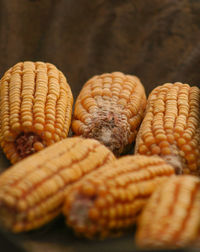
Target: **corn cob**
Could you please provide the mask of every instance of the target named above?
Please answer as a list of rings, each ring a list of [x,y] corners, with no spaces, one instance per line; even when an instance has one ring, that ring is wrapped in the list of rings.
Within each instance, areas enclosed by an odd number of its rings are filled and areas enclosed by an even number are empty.
[[[198,235],[200,224],[200,216],[199,212],[200,208],[200,180],[196,177],[188,175],[184,175],[171,178],[169,178],[166,183],[156,189],[143,211],[141,216],[139,219],[139,224],[138,231],[136,234],[136,241],[139,247],[147,247],[164,248],[168,247],[172,248],[188,246],[195,241]]]
[[[104,144],[109,148],[117,155],[121,154],[135,139],[137,131],[143,117],[146,104],[146,97],[144,89],[139,79],[135,76],[128,75],[118,72],[113,72],[95,76],[86,82],[81,91],[76,101],[75,106],[74,114],[72,122],[72,129],[76,135],[80,135],[87,138],[95,138]]]
[[[41,226],[51,220],[61,212],[66,189],[85,175],[116,158],[113,153],[97,141],[92,139],[84,139],[77,137],[64,139],[63,140],[19,162],[5,172],[0,177],[0,222],[8,229],[14,232],[19,232],[34,229]]]
[[[67,137],[71,120],[72,107],[73,99],[70,87],[67,82],[65,77],[62,72],[58,70],[55,66],[49,63],[37,62],[21,62],[13,66],[5,73],[0,82],[0,123],[1,127],[0,134],[0,144],[8,159],[13,163],[14,163],[31,154],[38,151],[51,144]]]
[[[141,125],[136,141],[135,153],[146,155],[158,155],[165,159],[169,163],[174,166],[177,174],[190,174],[199,175],[200,169],[200,89],[197,87],[191,87],[188,85],[177,82],[173,84],[167,83],[154,89],[151,93],[148,99],[146,113],[145,117]]]
[[[149,197],[158,185],[164,181],[175,172],[174,171],[173,167],[165,163],[164,160],[158,157],[149,157],[137,155],[123,157],[107,165],[105,165],[98,170],[87,176],[82,180],[70,188],[66,194],[66,200],[63,208],[63,212],[66,217],[66,223],[74,229],[76,233],[81,234],[90,238],[94,237],[103,238],[109,236],[115,236],[120,234],[135,223],[138,215],[146,203]]]

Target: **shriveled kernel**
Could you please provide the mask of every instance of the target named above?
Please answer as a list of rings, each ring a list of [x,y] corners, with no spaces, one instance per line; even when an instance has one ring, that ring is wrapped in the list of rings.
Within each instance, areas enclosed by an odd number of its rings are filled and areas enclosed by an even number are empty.
[[[44,145],[40,142],[35,142],[33,145],[34,149],[37,151],[39,151],[43,149],[44,147]]]
[[[191,154],[186,155],[186,157],[185,157],[188,161],[189,163],[195,161],[196,160],[196,156],[195,155],[191,153]]]
[[[165,141],[161,141],[159,144],[160,149],[161,148],[164,148],[169,147],[169,142]]]
[[[161,149],[162,156],[163,155],[167,155],[171,154],[170,148],[165,147]]]
[[[151,148],[152,153],[153,155],[160,154],[161,149],[157,146],[155,145],[154,144]]]
[[[186,144],[182,146],[182,149],[185,153],[193,151],[192,150],[192,149],[190,145]]]
[[[87,185],[86,183],[82,189],[83,193],[87,195],[87,196],[91,196],[94,195],[95,191],[95,189],[93,185],[88,183]]]
[[[191,171],[195,171],[197,168],[197,164],[196,163],[192,163],[188,165],[188,166]]]
[[[149,146],[153,144],[155,144],[155,138],[154,140],[153,136],[147,136],[149,137],[145,138],[145,143],[148,147]]]
[[[145,146],[147,145],[142,145],[139,147],[139,151],[141,154],[145,154],[148,150],[149,149]]]
[[[44,133],[45,138],[47,139],[51,139],[52,137],[52,133],[47,131]]]
[[[174,138],[173,134],[169,134],[167,135],[167,139],[169,143],[169,144],[173,144],[174,142]]]
[[[177,142],[178,146],[182,146],[182,145],[186,144],[186,140],[183,138],[179,138]]]
[[[24,129],[25,132],[30,131],[29,128],[30,127],[32,127],[32,122],[30,121],[26,121],[22,122],[22,127],[26,128],[27,126],[28,130],[26,129]]]
[[[156,140],[159,141],[163,141],[167,139],[166,135],[162,134],[157,134],[156,136]]]

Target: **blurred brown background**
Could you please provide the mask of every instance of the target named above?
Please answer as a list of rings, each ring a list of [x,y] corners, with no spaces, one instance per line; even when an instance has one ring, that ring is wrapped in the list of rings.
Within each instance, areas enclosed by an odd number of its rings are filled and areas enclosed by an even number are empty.
[[[79,0],[0,0],[0,77],[10,67],[19,61],[31,60],[35,61],[39,60],[53,63],[66,75],[75,96],[76,96],[84,82],[93,75],[105,72],[118,71],[139,75],[148,93],[154,87],[164,82],[179,81],[186,82],[196,86],[200,84],[200,0],[194,0]]]

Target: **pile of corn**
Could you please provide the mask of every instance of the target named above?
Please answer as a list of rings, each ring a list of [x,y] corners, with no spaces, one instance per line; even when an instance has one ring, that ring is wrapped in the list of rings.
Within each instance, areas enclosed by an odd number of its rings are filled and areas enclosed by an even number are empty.
[[[129,230],[136,224],[137,228],[135,239],[138,246],[143,247],[163,248],[168,247],[173,248],[187,246],[198,242],[200,235],[200,98],[200,88],[177,82],[173,84],[169,83],[159,86],[153,90],[147,100],[143,85],[137,77],[118,72],[108,73],[93,77],[85,83],[75,103],[73,115],[72,116],[73,97],[70,87],[63,73],[50,63],[26,62],[19,63],[9,69],[0,80],[0,144],[6,156],[13,165],[0,175],[0,222],[3,227],[13,232],[23,232],[38,228],[50,221],[61,213],[66,216],[66,224],[74,229],[75,233],[90,238],[105,238],[111,236],[118,236]],[[70,125],[74,135],[68,138]],[[133,143],[135,147],[133,152]]]

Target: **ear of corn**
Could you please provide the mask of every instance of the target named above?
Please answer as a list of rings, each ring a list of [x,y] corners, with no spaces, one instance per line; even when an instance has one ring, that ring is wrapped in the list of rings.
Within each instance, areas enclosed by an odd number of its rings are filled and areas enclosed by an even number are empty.
[[[134,156],[127,156],[122,158],[102,167],[97,171],[86,177],[81,181],[70,188],[66,195],[66,200],[63,208],[63,212],[66,217],[66,223],[73,228],[75,232],[87,237],[99,237],[103,238],[109,236],[122,234],[121,233],[134,224],[140,211],[142,210],[148,199],[157,186],[167,179],[167,178],[175,173],[173,167],[165,163],[164,160],[158,157],[149,157],[136,155]]]
[[[5,73],[0,82],[0,144],[8,159],[13,163],[14,163],[31,154],[38,151],[51,144],[67,137],[71,120],[72,107],[73,99],[70,87],[67,82],[65,76],[53,65],[49,63],[37,62],[31,62],[27,61],[16,64]]]
[[[51,220],[60,213],[63,205],[65,192],[73,183],[79,180],[85,175],[105,164],[115,159],[114,155],[104,146],[97,141],[92,139],[84,139],[77,137],[65,139],[19,162],[5,172],[0,177],[0,220],[6,228],[14,232],[18,232],[30,230],[41,226]]]
[[[153,90],[149,97],[145,117],[141,125],[136,141],[135,153],[146,155],[159,155],[172,165],[175,167],[177,173],[191,174],[195,174],[199,175],[200,167],[200,91],[198,87],[190,87],[188,84],[177,83],[172,84],[168,83],[158,87]]]
[[[169,179],[155,191],[145,207],[139,220],[138,232],[136,234],[136,241],[139,247],[144,247],[164,248],[171,247],[169,248],[185,247],[194,242],[198,236],[200,224],[200,217],[199,213],[200,209],[200,181],[197,177],[187,175],[177,176]]]
[[[109,148],[117,155],[121,154],[125,149],[129,145],[135,140],[138,128],[142,120],[146,104],[146,97],[144,89],[139,79],[135,76],[128,75],[118,72],[114,72],[112,73],[108,73],[93,77],[84,85],[76,101],[75,105],[74,116],[72,122],[72,129],[76,135],[80,135],[87,138],[95,138],[104,144]]]

